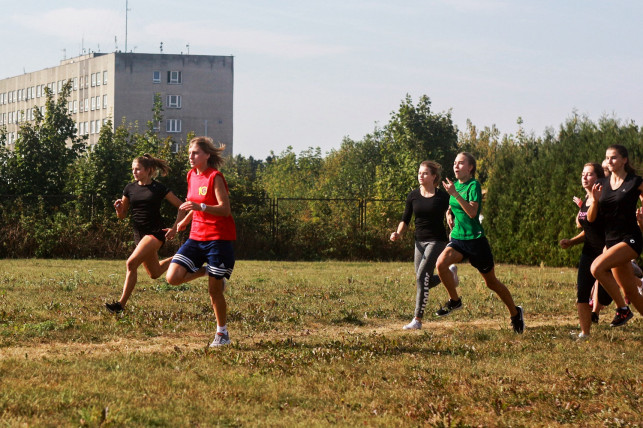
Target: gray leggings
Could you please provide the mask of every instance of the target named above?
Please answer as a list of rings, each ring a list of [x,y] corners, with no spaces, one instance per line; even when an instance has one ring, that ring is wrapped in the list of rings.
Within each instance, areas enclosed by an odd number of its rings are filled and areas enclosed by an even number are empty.
[[[414,262],[415,268],[417,289],[416,298],[415,317],[419,319],[423,317],[426,305],[428,301],[429,289],[434,287],[441,283],[439,276],[434,274],[436,263],[439,256],[445,248],[448,242],[443,241],[423,241],[425,242],[415,241],[415,247]]]

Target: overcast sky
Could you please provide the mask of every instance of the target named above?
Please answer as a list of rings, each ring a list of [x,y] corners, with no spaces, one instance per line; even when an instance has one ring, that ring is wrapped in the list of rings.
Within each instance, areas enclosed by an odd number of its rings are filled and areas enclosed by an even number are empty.
[[[639,0],[403,0],[323,0],[247,0],[207,1],[129,0],[127,51],[157,54],[162,41],[165,53],[187,53],[210,55],[235,55],[234,153],[263,159],[273,151],[278,154],[291,145],[297,153],[309,147],[320,147],[324,153],[339,147],[344,136],[359,140],[377,126],[386,124],[408,92],[416,103],[421,94],[430,96],[434,112],[451,111],[455,124],[463,130],[468,118],[479,128],[495,124],[502,133],[515,134],[519,115],[526,130],[541,136],[547,127],[556,128],[575,111],[596,120],[604,114],[643,124],[643,2]],[[90,2],[58,0],[3,1],[0,31],[0,79],[57,65],[61,59],[79,55],[83,49],[105,52],[125,49],[125,0]]]

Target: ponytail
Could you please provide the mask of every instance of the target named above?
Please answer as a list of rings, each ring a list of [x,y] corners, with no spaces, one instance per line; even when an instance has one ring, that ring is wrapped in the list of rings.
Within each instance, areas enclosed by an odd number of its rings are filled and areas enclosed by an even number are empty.
[[[150,170],[150,174],[154,179],[159,173],[164,176],[165,176],[169,173],[170,169],[166,161],[154,157],[147,153],[145,154],[134,159],[134,163],[135,162],[145,169]]]

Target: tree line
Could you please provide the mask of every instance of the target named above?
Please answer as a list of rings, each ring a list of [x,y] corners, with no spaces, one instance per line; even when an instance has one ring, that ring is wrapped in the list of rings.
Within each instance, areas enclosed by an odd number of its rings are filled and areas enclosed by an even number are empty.
[[[470,122],[460,132],[454,124],[450,112],[434,112],[429,97],[423,94],[416,102],[407,94],[384,126],[377,126],[360,140],[345,138],[339,147],[324,154],[316,147],[296,153],[291,148],[262,160],[238,155],[229,158],[222,170],[229,184],[239,238],[235,250],[240,258],[380,260],[409,259],[412,254],[412,232],[400,243],[389,243],[388,236],[398,223],[407,193],[417,186],[418,163],[430,159],[442,164],[444,176],[453,177],[451,166],[458,151],[470,151],[478,160],[477,175],[486,193],[483,209],[483,223],[498,262],[555,265],[575,265],[579,250],[561,251],[556,243],[577,233],[574,220],[576,209],[571,197],[583,195],[579,176],[585,162],[601,162],[607,146],[618,142],[629,148],[633,163],[643,155],[643,132],[634,122],[604,117],[596,122],[574,113],[556,129],[548,129],[540,136],[525,133],[519,120],[516,134],[501,134],[495,126],[479,129]],[[151,108],[153,120],[142,127],[123,121],[115,127],[110,122],[102,126],[97,144],[88,148],[85,136],[79,136],[67,108],[68,85],[58,97],[48,92],[44,113],[35,110],[33,122],[22,122],[13,149],[7,147],[6,130],[0,128],[0,257],[126,257],[133,242],[129,222],[117,221],[112,205],[131,178],[131,161],[145,152],[167,160],[172,172],[161,180],[181,198],[186,194],[185,177],[189,168],[186,144],[157,136],[152,123],[164,120],[161,99],[157,96]],[[166,203],[163,213],[169,224],[177,213]],[[174,252],[180,243],[176,240],[165,245],[165,253]]]

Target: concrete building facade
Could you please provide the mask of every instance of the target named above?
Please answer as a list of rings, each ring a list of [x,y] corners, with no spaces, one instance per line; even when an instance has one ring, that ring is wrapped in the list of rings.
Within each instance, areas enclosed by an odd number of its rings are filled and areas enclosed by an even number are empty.
[[[77,127],[78,134],[87,135],[89,144],[93,146],[98,140],[101,126],[111,119],[114,127],[124,123],[137,125],[141,132],[146,129],[148,121],[153,121],[154,94],[160,94],[163,105],[163,122],[154,124],[154,128],[162,138],[170,135],[177,143],[185,143],[188,133],[193,132],[197,135],[205,135],[226,146],[226,152],[231,155],[233,146],[233,81],[234,69],[232,56],[189,55],[128,53],[115,52],[111,53],[93,53],[64,60],[57,66],[0,80],[0,127],[5,127],[9,146],[15,142],[21,122],[33,120],[33,108],[40,108],[43,112],[45,103],[45,88],[49,87],[54,94],[59,94],[67,80],[72,82],[72,88],[68,106]]]

